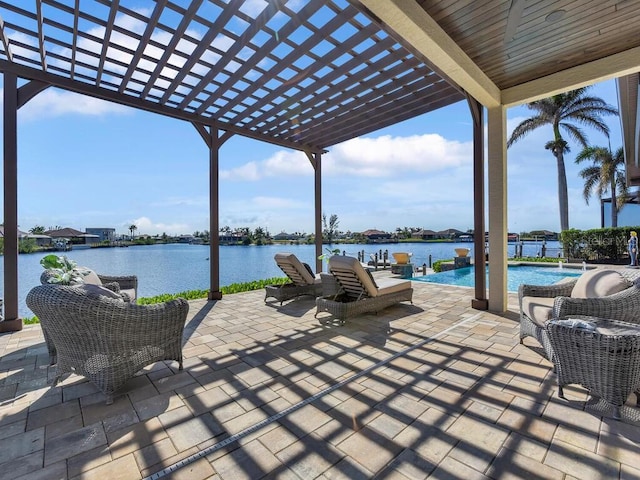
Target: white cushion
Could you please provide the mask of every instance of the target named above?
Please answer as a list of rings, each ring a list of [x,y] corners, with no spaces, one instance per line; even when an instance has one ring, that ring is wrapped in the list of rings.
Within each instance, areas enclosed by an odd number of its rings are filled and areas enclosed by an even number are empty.
[[[627,280],[618,272],[613,270],[596,269],[584,273],[579,277],[571,293],[571,298],[596,298],[611,295],[630,287],[631,283]]]

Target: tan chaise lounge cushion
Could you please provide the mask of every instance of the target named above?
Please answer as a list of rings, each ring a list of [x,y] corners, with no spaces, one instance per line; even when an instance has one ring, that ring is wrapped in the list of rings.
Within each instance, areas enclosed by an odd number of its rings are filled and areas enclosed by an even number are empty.
[[[292,253],[277,253],[274,257],[277,264],[292,281],[295,285],[311,285],[321,282],[320,277],[313,275],[297,257]]]
[[[410,280],[402,280],[394,278],[381,278],[374,281],[369,272],[363,268],[357,258],[348,256],[338,255],[330,257],[329,264],[330,269],[337,268],[352,270],[364,288],[368,296],[375,297],[412,288]]]

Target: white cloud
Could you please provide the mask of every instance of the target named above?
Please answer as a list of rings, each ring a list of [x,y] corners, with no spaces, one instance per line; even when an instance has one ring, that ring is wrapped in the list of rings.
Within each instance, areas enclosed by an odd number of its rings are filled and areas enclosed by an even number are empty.
[[[191,227],[185,223],[174,223],[168,224],[160,222],[156,223],[149,218],[144,216],[122,224],[121,226],[123,230],[128,231],[130,225],[135,224],[137,228],[134,235],[146,234],[153,235],[165,233],[175,235],[191,233],[192,231]]]
[[[402,177],[413,172],[434,172],[472,165],[472,142],[460,142],[448,140],[437,134],[427,134],[404,137],[387,135],[373,138],[356,138],[335,146],[326,154],[322,156],[322,168],[323,176],[386,177]],[[313,169],[305,154],[301,152],[280,150],[265,160],[249,162],[237,168],[221,171],[221,178],[235,180],[248,180],[255,181],[268,177],[313,176]]]
[[[348,174],[363,177],[384,177],[401,174],[405,172],[432,172],[452,168],[471,163],[472,157],[472,142],[460,142],[448,140],[437,134],[426,134],[406,137],[386,135],[374,138],[356,138],[335,146],[326,157],[327,161],[324,165],[323,171],[329,175]]]
[[[133,111],[127,107],[114,103],[75,93],[49,88],[36,96],[21,109],[18,117],[22,120],[29,120],[56,117],[68,114],[98,116],[110,114],[129,114]]]

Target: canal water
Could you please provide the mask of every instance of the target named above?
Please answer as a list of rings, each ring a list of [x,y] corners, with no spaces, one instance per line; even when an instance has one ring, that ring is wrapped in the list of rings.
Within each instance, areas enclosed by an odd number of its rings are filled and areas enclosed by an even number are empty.
[[[70,259],[99,273],[113,275],[138,275],[138,293],[140,297],[148,297],[166,293],[176,293],[187,290],[209,288],[209,247],[205,245],[171,244],[159,245],[85,249],[77,249],[65,253]],[[277,245],[260,246],[220,246],[220,286],[284,276],[275,263],[274,256],[277,252],[292,252],[303,262],[314,265],[315,249],[314,245]],[[356,256],[364,251],[366,261],[377,253],[388,251],[390,258],[392,252],[411,252],[413,265],[421,265],[443,259],[451,259],[455,254],[454,249],[460,246],[473,249],[473,243],[395,243],[391,244],[350,244],[330,246],[343,250],[347,255]],[[21,316],[33,316],[24,303],[29,290],[38,284],[43,268],[39,263],[44,253],[19,254],[18,262],[19,312]],[[541,255],[541,242],[523,244],[523,255],[528,256]],[[546,242],[547,256],[558,256],[559,242]],[[4,292],[4,260],[0,255],[0,286]],[[509,244],[508,253],[510,257],[515,255],[516,244]]]

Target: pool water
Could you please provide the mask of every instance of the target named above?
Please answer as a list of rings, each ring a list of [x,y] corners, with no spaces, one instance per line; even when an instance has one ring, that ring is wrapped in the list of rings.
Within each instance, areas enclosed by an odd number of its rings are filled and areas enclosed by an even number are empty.
[[[568,277],[577,277],[583,273],[579,270],[567,269],[563,269],[555,267],[513,266],[507,266],[507,290],[511,292],[517,292],[520,284],[549,285]],[[474,267],[467,267],[423,276],[413,277],[412,280],[423,282],[460,286],[473,287],[475,282],[474,273]],[[487,287],[488,285],[488,267],[487,269]]]

